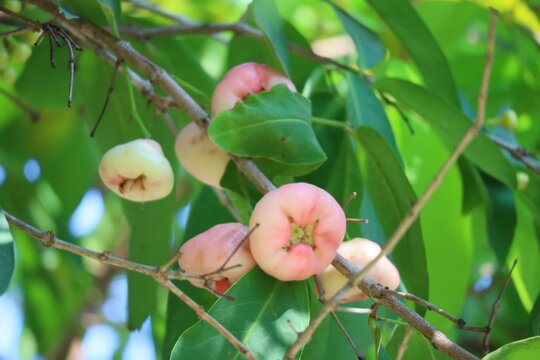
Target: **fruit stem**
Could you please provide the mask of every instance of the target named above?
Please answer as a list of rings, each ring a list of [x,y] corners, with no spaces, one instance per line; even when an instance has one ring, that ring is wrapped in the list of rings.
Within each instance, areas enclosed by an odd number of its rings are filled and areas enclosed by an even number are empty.
[[[340,128],[344,130],[349,134],[353,134],[353,130],[347,123],[335,120],[322,118],[318,117],[312,117],[312,123],[317,124],[323,125],[327,126]]]
[[[129,77],[124,77],[126,81],[127,85],[130,104],[131,111],[132,115],[135,119],[136,122],[142,131],[145,138],[149,139],[151,138],[151,134],[150,133],[144,124],[140,116],[136,107],[136,105],[134,93],[131,81]],[[128,69],[127,65],[125,65],[125,69],[126,73],[128,73]]]

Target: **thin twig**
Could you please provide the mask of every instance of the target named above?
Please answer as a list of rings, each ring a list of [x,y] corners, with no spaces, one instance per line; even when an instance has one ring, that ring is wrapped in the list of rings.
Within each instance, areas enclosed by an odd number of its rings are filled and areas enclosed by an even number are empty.
[[[469,128],[457,146],[418,200],[411,208],[408,214],[402,221],[380,253],[365,267],[351,278],[349,279],[348,283],[329,300],[313,320],[305,331],[301,333],[297,340],[289,349],[286,356],[287,359],[294,359],[296,355],[301,348],[310,341],[312,335],[325,317],[332,311],[333,311],[341,299],[351,287],[358,285],[370,270],[371,271],[378,261],[392,251],[418,217],[422,209],[438,187],[448,172],[463,152],[476,136],[483,126],[485,119],[485,110],[487,94],[493,59],[495,40],[495,29],[497,14],[494,10],[491,10],[486,57],[478,101],[478,111],[477,118],[473,125]]]
[[[337,306],[336,309],[336,311],[349,313],[356,314],[364,314],[362,315],[371,314],[372,312],[372,310],[368,308],[359,308],[351,307]]]
[[[208,314],[203,307],[198,304],[184,293],[170,281],[178,278],[178,272],[172,272],[162,271],[162,267],[150,266],[134,262],[111,255],[110,252],[97,252],[59,239],[52,231],[43,232],[8,213],[4,211],[2,211],[10,225],[21,230],[39,241],[43,246],[55,248],[79,255],[97,260],[103,263],[149,276],[165,287],[179,298],[185,303],[203,320],[207,322],[225,337],[239,352],[243,354],[249,359],[255,360],[255,358],[243,344],[228,330],[218,321]]]
[[[331,316],[338,326],[345,337],[347,341],[352,348],[356,355],[358,360],[363,360],[364,358],[363,354],[357,346],[349,333],[335,312],[331,312]],[[324,304],[325,298],[324,289],[318,276],[315,276],[315,285],[317,292],[319,301]]]
[[[408,326],[398,348],[396,356],[396,360],[402,360],[406,351],[408,347],[409,342],[414,330],[414,328],[410,326]]]
[[[220,267],[216,270],[206,274],[201,275],[201,276],[206,277],[217,274],[222,273],[226,268],[228,264],[232,258],[246,242],[254,231],[261,225],[257,223],[253,228],[249,229],[248,233],[244,236],[242,240],[238,243],[231,253]],[[237,267],[237,265],[233,265],[233,267]]]
[[[22,15],[12,11],[3,6],[0,5],[0,12],[2,12],[10,16],[11,17],[23,22],[29,25],[35,29],[35,30],[39,30],[41,29],[41,25],[40,23],[33,20]]]
[[[267,41],[263,33],[247,24],[241,21],[233,23],[211,23],[203,24],[193,23],[185,25],[147,28],[132,27],[125,27],[120,29],[120,33],[125,36],[131,36],[141,40],[146,40],[153,37],[164,36],[171,36],[193,34],[214,34],[224,32],[231,32],[238,35],[248,36],[262,42]],[[288,48],[291,53],[304,57],[318,63],[331,65],[342,70],[357,74],[361,74],[360,70],[338,62],[332,59],[318,55],[311,50],[298,45],[289,43]]]
[[[334,320],[344,335],[347,341],[352,348],[355,353],[358,360],[362,360],[366,358],[364,356],[362,353],[343,324],[335,312],[331,312],[331,315]]]
[[[393,290],[389,289],[385,289],[381,292],[386,295],[390,295],[412,301],[417,304],[444,317],[449,320],[455,324],[461,329],[467,331],[487,333],[489,332],[489,326],[468,326],[464,320],[456,317],[450,314],[436,305],[425,300],[415,295],[403,292]]]
[[[497,145],[501,148],[509,152],[516,160],[520,162],[526,167],[534,173],[540,176],[540,165],[529,159],[532,155],[530,152],[523,148],[516,146],[496,137],[492,135],[487,136]]]
[[[356,192],[352,192],[343,202],[341,205],[341,206],[344,210],[350,202],[357,197],[357,193]]]
[[[109,101],[114,90],[114,87],[118,70],[121,64],[121,61],[117,61],[115,64],[106,96],[104,103],[97,120],[90,134],[91,137],[94,137],[98,127],[99,126],[102,119],[107,108]]]
[[[502,297],[508,286],[511,280],[511,276],[514,269],[517,264],[518,259],[516,258],[513,263],[510,269],[506,279],[504,285],[500,291],[492,307],[489,318],[487,327],[489,330],[485,334],[482,341],[482,345],[484,349],[485,354],[489,353],[489,335],[493,327],[498,310],[499,310]]]
[[[28,26],[24,26],[13,30],[1,33],[0,34],[0,40],[2,39],[11,37],[36,31],[34,27]]]
[[[225,192],[223,190],[213,187],[212,188],[212,189],[219,201],[222,206],[228,210],[231,215],[237,222],[242,223],[242,220],[240,215],[232,202]]]

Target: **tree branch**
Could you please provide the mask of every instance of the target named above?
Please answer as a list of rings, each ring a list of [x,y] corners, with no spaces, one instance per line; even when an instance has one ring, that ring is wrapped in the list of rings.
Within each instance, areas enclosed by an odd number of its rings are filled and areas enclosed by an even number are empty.
[[[143,4],[137,0],[130,1],[136,6],[155,13],[181,24],[177,26],[171,26],[147,28],[133,27],[124,27],[119,30],[122,35],[132,36],[142,41],[159,36],[170,36],[192,34],[210,34],[214,35],[223,32],[231,32],[238,35],[247,36],[262,42],[267,42],[265,35],[260,31],[247,24],[243,19],[234,23],[211,23],[201,24],[189,19],[175,14],[171,14],[161,9],[156,9],[155,6]],[[317,54],[312,51],[296,44],[289,43],[288,48],[291,53],[304,57],[319,63],[332,65],[342,70],[357,74],[361,74],[360,70],[338,62],[330,58],[324,57]],[[223,41],[222,38],[217,40]]]
[[[489,318],[487,327],[489,331],[485,333],[482,343],[486,355],[489,351],[489,335],[492,329],[497,314],[500,307],[500,303],[503,295],[507,288],[511,280],[511,276],[514,269],[517,264],[518,260],[516,257],[510,269],[506,279],[504,285],[500,291],[494,303],[493,303]]]
[[[50,247],[66,251],[80,256],[94,259],[102,263],[139,273],[150,277],[173,293],[193,310],[199,318],[207,322],[220,333],[241,353],[251,360],[255,360],[255,358],[249,351],[246,346],[219,322],[206,312],[202,306],[198,304],[172,283],[171,279],[187,279],[189,276],[180,271],[166,271],[166,266],[151,266],[137,263],[114,256],[107,252],[98,252],[61,240],[51,231],[43,232],[13,216],[3,210],[3,212],[9,224],[36,239],[45,247]]]

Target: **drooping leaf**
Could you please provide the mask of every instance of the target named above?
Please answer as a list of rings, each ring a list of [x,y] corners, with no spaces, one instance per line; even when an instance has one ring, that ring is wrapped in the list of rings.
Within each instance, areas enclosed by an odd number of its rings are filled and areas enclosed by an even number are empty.
[[[399,163],[388,145],[375,131],[368,127],[360,126],[355,133],[358,143],[362,149],[359,153],[362,175],[364,179],[380,224],[385,234],[388,239],[409,212],[411,206],[416,200],[416,196]],[[420,222],[416,221],[410,228],[393,252],[393,258],[404,282],[409,291],[423,298],[428,298],[428,279],[426,257]],[[423,313],[423,309],[418,309]]]
[[[183,235],[183,242],[184,242],[215,225],[221,223],[232,222],[234,220],[230,214],[219,202],[212,190],[208,187],[204,187],[196,198],[195,198],[190,206],[190,211],[186,229]],[[199,319],[195,312],[173,294],[169,292],[167,307],[166,332],[163,347],[163,358],[169,358],[172,350],[177,340],[183,332],[197,322]],[[185,281],[174,282],[180,289],[199,304],[208,309],[218,298],[206,290],[198,288]]]
[[[148,265],[159,266],[166,262],[169,251],[169,245],[172,238],[173,204],[173,196],[169,195],[165,199],[142,204],[125,202],[124,207],[131,229],[131,235],[129,241],[129,259],[133,261]],[[156,300],[157,283],[151,277],[132,272],[128,272],[128,326],[131,330],[140,328],[145,320],[155,308]]]
[[[535,359],[540,357],[540,336],[537,336],[509,343],[490,353],[481,359],[483,360],[502,360],[525,359]]]
[[[309,322],[309,303],[306,282],[283,282],[271,277],[256,267],[231,287],[227,293],[235,298],[234,303],[221,297],[208,312],[212,316],[228,329],[244,344],[257,359],[282,359],[287,349],[297,338],[297,332],[302,331],[306,328]],[[200,321],[181,335],[172,352],[171,359],[240,359],[241,355],[236,350],[224,337],[206,322]]]
[[[375,86],[380,90],[389,93],[400,103],[412,109],[433,126],[445,143],[452,147],[456,146],[471,125],[471,121],[456,108],[428,90],[424,88],[406,81],[386,78],[376,82]],[[479,133],[477,137],[473,140],[464,153],[468,159],[484,171],[510,187],[515,188],[515,178],[514,171],[497,146],[483,134]]]
[[[209,127],[208,132],[212,141],[226,151],[239,156],[256,158],[266,161],[263,167],[272,168],[273,175],[299,175],[310,171],[318,167],[326,158],[311,127],[310,102],[297,93],[292,93],[285,85],[277,85],[267,92],[250,95],[243,101],[239,103],[230,111],[223,112],[214,118]]]
[[[400,40],[417,66],[428,88],[443,99],[459,108],[458,93],[448,61],[435,39],[421,18],[408,1],[396,0],[369,0],[367,1],[376,12],[380,15],[382,19],[392,30]]]
[[[6,291],[9,285],[11,278],[13,274],[15,264],[14,253],[14,249],[13,238],[9,228],[9,225],[4,214],[2,209],[0,207],[0,296]]]
[[[378,36],[356,19],[335,4],[330,3],[334,9],[345,30],[351,37],[355,45],[359,57],[358,62],[359,67],[363,69],[368,69],[373,67],[382,61],[385,55],[385,49]]]
[[[399,153],[397,149],[393,133],[388,118],[380,101],[376,96],[373,90],[369,85],[364,78],[358,76],[353,74],[348,74],[349,91],[347,100],[348,118],[353,127],[356,128],[361,125],[368,126],[377,132],[390,146],[396,157],[400,159]]]
[[[254,0],[252,4],[253,12],[256,22],[273,48],[276,56],[279,60],[282,69],[285,74],[289,75],[289,60],[287,44],[284,33],[284,25],[276,7],[276,3],[272,0]]]

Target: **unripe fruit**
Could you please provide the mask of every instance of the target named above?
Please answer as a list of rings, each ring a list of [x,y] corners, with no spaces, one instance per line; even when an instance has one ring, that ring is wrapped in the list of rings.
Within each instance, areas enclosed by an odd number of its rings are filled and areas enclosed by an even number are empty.
[[[524,191],[528,186],[530,181],[529,175],[527,173],[522,171],[518,171],[516,174],[517,185],[517,189],[520,191]]]
[[[324,190],[308,183],[295,183],[282,186],[266,194],[256,205],[250,219],[250,229],[259,224],[250,237],[250,245],[253,256],[259,266],[268,274],[278,279],[286,281],[297,280],[303,280],[324,270],[334,258],[337,250],[343,239],[346,229],[346,219],[343,211],[340,206],[331,195]]]
[[[338,253],[344,257],[354,265],[356,265],[360,270],[364,267],[381,252],[381,247],[376,243],[367,239],[355,238],[343,243],[338,249]],[[394,290],[400,285],[400,276],[396,267],[391,263],[389,259],[385,256],[378,261],[373,269],[368,272],[367,276],[379,283],[393,290]],[[335,295],[349,280],[330,264],[318,277],[324,293],[324,298],[328,299]],[[357,288],[354,288],[349,290],[341,302],[348,302],[366,299],[367,295]]]
[[[194,123],[190,123],[179,132],[176,139],[175,150],[178,159],[182,166],[191,174],[202,182],[211,186],[219,187],[220,180],[224,173],[228,162],[230,158],[226,153],[215,145],[209,138],[206,133],[202,130]]]
[[[31,47],[27,44],[19,42],[13,41],[11,43],[11,50],[10,55],[12,60],[19,62],[25,62],[31,56],[32,52],[32,51]]]
[[[518,124],[518,117],[516,113],[513,109],[508,109],[510,110],[505,111],[501,117],[495,123],[509,130],[514,130],[517,128]]]
[[[268,66],[250,62],[241,64],[229,70],[229,71],[217,86],[212,97],[212,112],[214,116],[226,110],[230,109],[239,101],[243,100],[247,95],[271,89],[275,85],[280,84],[284,84],[292,91],[296,91],[294,84],[284,75]]]
[[[168,161],[164,156],[160,145],[153,140],[145,139],[139,139],[127,143],[116,146],[106,152],[101,161],[99,167],[99,173],[102,180],[107,187],[120,196],[131,201],[144,202],[160,199],[166,196],[173,190],[174,178],[172,169]]]
[[[17,79],[17,71],[13,66],[9,66],[4,69],[3,70],[1,75],[3,82],[9,85],[10,85],[14,84]]]
[[[250,252],[249,243],[246,239],[235,253],[235,250],[248,234],[248,228],[241,224],[237,223],[227,223],[217,225],[185,242],[180,249],[180,253],[179,264],[180,268],[190,275],[203,275],[215,272],[223,266],[231,254],[233,255],[224,267],[229,269],[208,276],[209,285],[220,292],[224,292],[236,281],[255,266],[255,262]],[[204,279],[195,279],[188,279],[194,285],[200,287],[204,287],[205,283]]]

